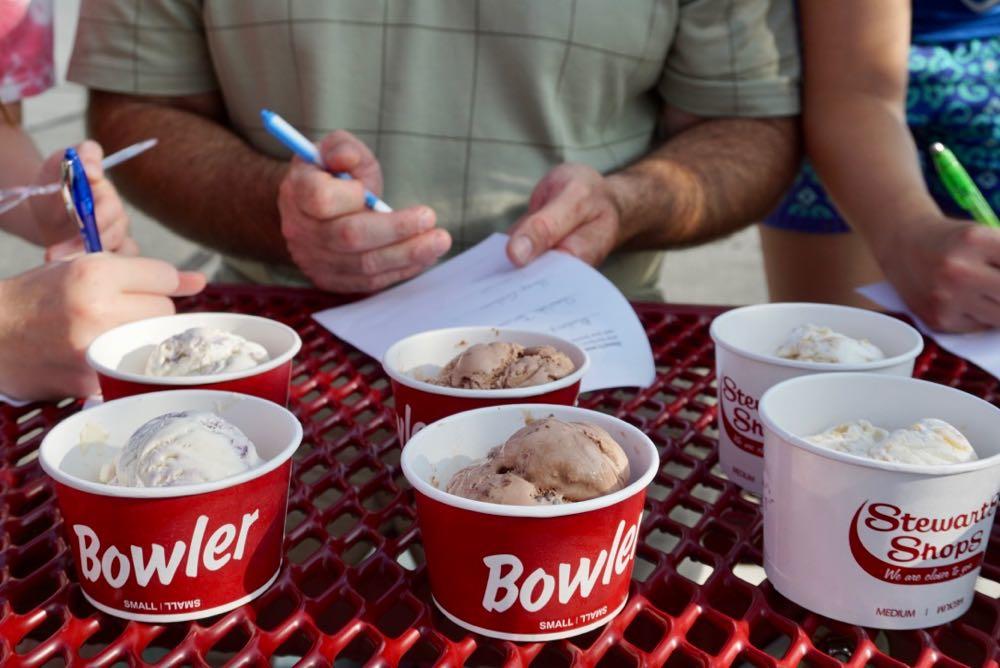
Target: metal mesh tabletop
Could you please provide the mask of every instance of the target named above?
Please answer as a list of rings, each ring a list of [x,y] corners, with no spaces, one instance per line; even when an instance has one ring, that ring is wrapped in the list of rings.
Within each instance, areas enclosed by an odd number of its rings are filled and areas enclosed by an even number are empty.
[[[34,456],[46,430],[81,406],[74,400],[16,408],[0,404],[2,463],[0,470],[0,661],[10,666],[66,665],[245,665],[444,666],[872,666],[999,666],[1000,654],[1000,525],[995,523],[973,606],[959,621],[927,631],[879,632],[842,624],[811,613],[785,599],[761,578],[762,521],[757,500],[726,480],[717,463],[713,350],[707,328],[717,309],[666,305],[636,305],[656,355],[656,384],[645,390],[622,389],[584,394],[580,405],[614,414],[643,429],[657,445],[663,464],[649,491],[631,595],[624,611],[605,628],[573,639],[547,643],[511,643],[477,637],[451,624],[432,605],[410,488],[402,476],[388,382],[378,363],[335,338],[309,318],[313,311],[336,304],[336,297],[306,290],[216,287],[181,303],[182,310],[221,310],[263,315],[293,325],[305,343],[294,365],[291,407],[304,424],[305,439],[295,458],[285,543],[288,558],[275,585],[255,602],[225,615],[189,623],[153,625],[122,621],[98,612],[80,595],[52,491]],[[1000,405],[997,379],[928,343],[915,368],[918,376],[960,388]]]

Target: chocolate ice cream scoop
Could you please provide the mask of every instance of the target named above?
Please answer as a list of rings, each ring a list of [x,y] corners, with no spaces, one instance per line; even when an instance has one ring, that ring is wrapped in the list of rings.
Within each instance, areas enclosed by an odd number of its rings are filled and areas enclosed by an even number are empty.
[[[550,345],[524,348],[518,358],[507,366],[502,377],[503,387],[510,388],[534,386],[554,381],[564,377],[575,371],[575,366],[568,356]]]
[[[535,505],[588,500],[622,489],[629,483],[629,464],[625,453],[609,434],[599,427],[586,423],[567,423],[551,417],[531,423],[514,434],[502,445],[491,451],[486,461],[461,470],[453,476],[446,489],[450,493],[476,500],[514,505]]]
[[[551,346],[525,347],[517,343],[503,342],[474,344],[447,363],[434,382],[439,385],[469,389],[504,389],[539,385],[557,380],[573,372],[575,366],[568,356]]]
[[[561,496],[553,493],[544,494],[535,485],[513,472],[498,473],[491,461],[486,463],[465,468],[454,475],[448,485],[448,491],[453,494],[467,498],[501,504],[512,505],[546,505],[564,502]]]

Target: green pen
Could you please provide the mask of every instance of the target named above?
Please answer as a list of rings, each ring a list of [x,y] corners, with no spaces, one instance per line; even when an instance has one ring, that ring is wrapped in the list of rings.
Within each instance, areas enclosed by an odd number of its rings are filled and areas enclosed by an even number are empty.
[[[1000,228],[1000,221],[968,173],[951,151],[940,142],[936,142],[930,146],[930,153],[940,179],[951,196],[960,207],[969,213],[978,222],[994,228]]]

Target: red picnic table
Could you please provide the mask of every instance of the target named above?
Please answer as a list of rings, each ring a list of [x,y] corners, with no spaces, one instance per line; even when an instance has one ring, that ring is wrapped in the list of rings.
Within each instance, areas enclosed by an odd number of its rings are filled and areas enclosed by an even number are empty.
[[[630,598],[623,612],[604,628],[576,638],[548,643],[512,643],[475,636],[446,620],[432,605],[410,488],[400,470],[389,384],[377,362],[342,342],[311,320],[310,313],[337,304],[337,297],[311,290],[217,285],[179,305],[182,310],[247,312],[283,321],[297,330],[305,343],[294,365],[290,406],[303,423],[305,438],[295,457],[285,539],[286,561],[276,583],[256,601],[222,616],[186,623],[154,625],[123,621],[97,611],[80,595],[51,487],[34,456],[47,429],[81,407],[77,399],[22,407],[0,406],[0,495],[0,661],[9,666],[111,665],[248,665],[489,666],[920,666],[1000,666],[1000,522],[993,527],[978,589],[970,611],[954,623],[924,631],[882,632],[842,624],[807,611],[781,596],[761,577],[762,521],[758,500],[727,481],[717,463],[713,348],[707,326],[722,309],[658,304],[634,305],[651,340],[657,367],[657,379],[649,389],[621,389],[584,394],[579,404],[627,419],[650,435],[660,453],[663,466],[649,489]],[[928,342],[916,365],[917,376],[958,387],[1000,406],[1000,384],[994,377]]]

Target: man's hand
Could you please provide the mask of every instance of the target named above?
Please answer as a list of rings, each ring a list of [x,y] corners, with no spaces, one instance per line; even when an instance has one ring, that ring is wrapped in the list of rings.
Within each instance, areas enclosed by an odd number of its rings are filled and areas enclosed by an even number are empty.
[[[85,352],[92,340],[105,331],[127,322],[174,313],[174,305],[170,297],[192,295],[203,289],[206,281],[201,274],[178,271],[168,263],[146,258],[125,258],[103,253],[80,256],[68,261],[57,261],[0,282],[0,391],[22,399],[38,399],[87,396],[98,389],[96,376],[86,363]]]
[[[382,177],[379,164],[369,149],[353,135],[338,130],[324,138],[320,147],[324,162],[331,171],[351,173],[355,180],[343,180],[295,158],[279,188],[278,206],[281,216],[281,230],[292,260],[318,287],[334,292],[373,292],[417,275],[430,266],[451,247],[451,237],[445,230],[435,228],[435,213],[424,205],[387,213],[371,212],[364,207],[364,187],[379,195],[382,189]]]
[[[129,235],[129,222],[122,201],[112,183],[105,176],[101,162],[104,156],[101,145],[89,140],[78,145],[77,150],[84,167],[94,197],[95,215],[104,251],[126,255],[137,255],[138,249],[134,241]],[[75,222],[68,215],[61,196],[57,193],[49,196],[32,198],[31,203],[33,213],[38,223],[41,238],[47,247],[47,259],[55,259],[82,252],[84,248],[80,232]],[[61,180],[60,165],[64,153],[58,150],[46,159],[38,175],[35,185],[43,185]]]
[[[1000,231],[965,220],[935,218],[907,226],[901,226],[892,245],[877,250],[880,263],[886,275],[913,311],[930,326],[943,331],[964,332],[1000,326]]]
[[[612,251],[626,240],[622,230],[622,213],[610,180],[588,165],[565,163],[554,168],[536,185],[529,203],[528,213],[517,222],[512,229],[507,251],[512,262],[519,266],[525,265],[546,251],[552,249],[564,251],[594,266],[600,265]]]

